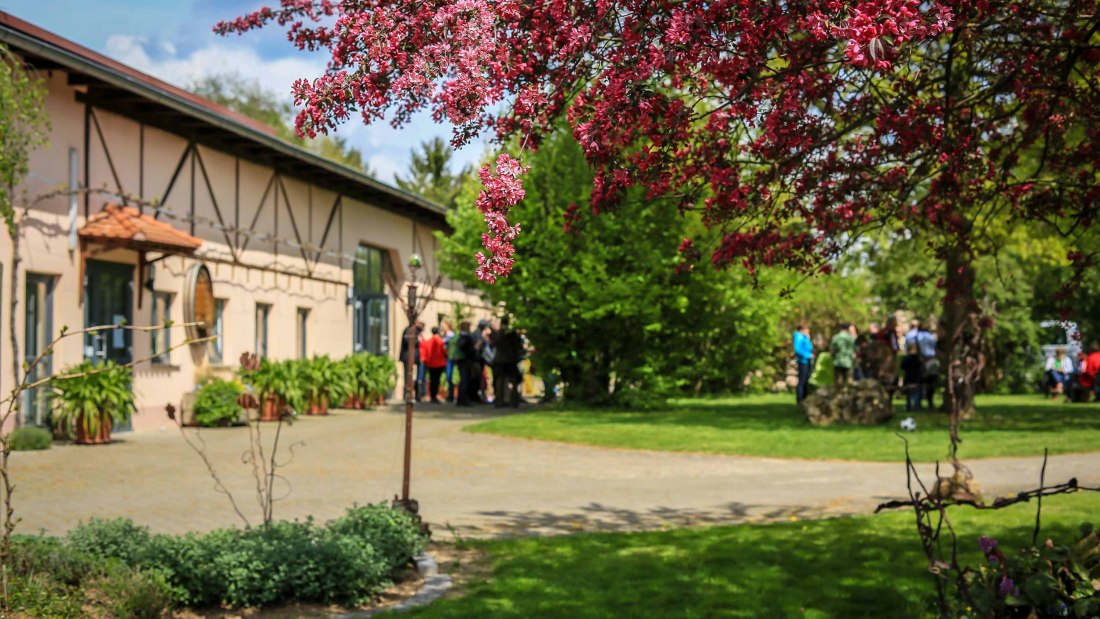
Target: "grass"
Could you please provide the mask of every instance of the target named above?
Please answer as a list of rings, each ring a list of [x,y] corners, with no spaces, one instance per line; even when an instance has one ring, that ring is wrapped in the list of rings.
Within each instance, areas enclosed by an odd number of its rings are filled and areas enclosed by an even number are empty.
[[[679,400],[660,410],[643,412],[600,409],[558,408],[505,417],[467,427],[467,431],[610,447],[733,454],[787,458],[899,461],[904,460],[902,444],[896,437],[897,421],[907,415],[902,406],[892,422],[879,426],[839,426],[820,428],[810,426],[789,394]],[[1053,454],[1100,450],[1100,404],[1064,404],[1037,396],[983,396],[979,397],[977,417],[964,423],[959,457],[966,459],[1006,456],[1038,456],[1045,446]],[[936,412],[913,413],[919,429],[907,435],[915,461],[933,461],[945,458],[948,445],[946,415]]]
[[[751,617],[815,619],[877,617],[900,619],[932,616],[932,584],[909,511],[867,517],[642,533],[585,534],[560,537],[471,542],[488,553],[489,576],[472,581],[461,597],[446,599],[399,616],[415,619],[476,618],[584,619],[637,617],[674,618]],[[979,564],[978,535],[989,535],[1014,548],[1030,540],[1035,506],[1021,505],[999,511],[980,513],[963,508],[952,510],[964,562]],[[1064,541],[1077,532],[1077,524],[1100,516],[1100,494],[1048,498],[1044,505],[1044,536]]]

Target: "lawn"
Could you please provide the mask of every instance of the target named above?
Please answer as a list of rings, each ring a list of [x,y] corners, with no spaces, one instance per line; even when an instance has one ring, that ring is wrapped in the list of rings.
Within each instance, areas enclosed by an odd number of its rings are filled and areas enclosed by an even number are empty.
[[[881,426],[840,426],[821,428],[810,426],[789,394],[678,400],[659,410],[642,412],[601,409],[551,408],[496,419],[468,427],[467,431],[536,439],[625,448],[718,453],[792,458],[897,461],[904,459],[902,444],[896,437],[897,421],[907,416],[902,406],[893,421]],[[978,398],[978,416],[964,424],[960,457],[967,459],[1001,456],[1038,456],[1046,446],[1052,454],[1100,450],[1100,404],[1063,404],[1037,396],[983,396]],[[932,461],[944,458],[948,447],[946,415],[936,412],[915,413],[918,431],[907,434],[915,461]]]
[[[913,526],[910,511],[873,516],[644,533],[599,534],[473,542],[488,554],[488,576],[474,580],[464,594],[402,615],[411,619],[475,618],[549,618],[572,619],[636,617],[658,618],[751,617],[815,619],[873,617],[897,619],[932,616],[930,599],[933,589]],[[988,535],[1013,546],[1030,539],[1035,506],[1021,505],[1004,510],[980,513],[959,507],[951,512],[959,534],[964,562],[979,563],[978,535]],[[1060,541],[1076,532],[1078,524],[1100,515],[1100,495],[1078,495],[1049,498],[1043,503],[1044,535]]]

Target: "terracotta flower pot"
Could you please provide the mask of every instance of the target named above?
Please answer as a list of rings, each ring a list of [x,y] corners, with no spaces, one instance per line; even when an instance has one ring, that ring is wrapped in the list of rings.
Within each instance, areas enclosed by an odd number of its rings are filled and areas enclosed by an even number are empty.
[[[362,400],[359,395],[351,395],[345,400],[344,404],[344,408],[353,409],[363,409],[363,404]]]
[[[279,421],[285,408],[286,404],[285,400],[281,397],[268,395],[264,399],[262,407],[261,405],[260,421]]]
[[[309,415],[314,416],[328,415],[329,402],[328,397],[329,396],[325,395],[318,398],[312,399],[309,404]]]
[[[97,431],[93,433],[88,431],[84,414],[79,415],[75,423],[74,440],[76,444],[84,445],[105,444],[111,442],[111,431],[113,423],[109,416],[105,413],[101,412]]]

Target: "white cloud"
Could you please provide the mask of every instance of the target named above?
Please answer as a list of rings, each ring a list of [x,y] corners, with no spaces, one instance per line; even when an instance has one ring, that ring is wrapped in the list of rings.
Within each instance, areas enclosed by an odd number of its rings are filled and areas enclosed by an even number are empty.
[[[243,40],[219,40],[181,56],[172,42],[162,41],[154,45],[148,37],[120,34],[108,36],[104,53],[119,61],[170,83],[184,88],[207,76],[236,73],[248,80],[257,80],[266,89],[289,101],[291,86],[296,79],[320,76],[326,67],[322,55],[301,53],[274,58],[264,58]],[[395,129],[385,120],[364,126],[357,115],[348,123],[340,127],[336,133],[346,138],[351,145],[361,150],[380,181],[393,184],[394,172],[404,172],[409,166],[410,152],[422,142],[437,136],[450,140],[451,126],[433,123],[429,113],[421,112],[401,129]],[[456,171],[465,165],[478,162],[485,154],[485,140],[474,141],[455,154],[453,167]]]
[[[175,47],[169,43],[162,44],[163,56],[155,58],[147,51],[151,43],[144,37],[118,34],[109,36],[106,43],[106,54],[137,69],[178,86],[185,87],[206,76],[222,74],[236,73],[248,80],[257,80],[266,89],[289,100],[291,84],[299,78],[319,75],[324,70],[324,64],[319,58],[302,55],[271,59],[264,59],[253,49],[231,42],[218,42],[196,50],[186,56],[179,56]]]
[[[373,172],[375,178],[383,182],[391,184],[395,184],[394,173],[403,172],[407,166],[407,162],[399,165],[390,155],[379,153],[370,157],[368,161],[370,168]]]

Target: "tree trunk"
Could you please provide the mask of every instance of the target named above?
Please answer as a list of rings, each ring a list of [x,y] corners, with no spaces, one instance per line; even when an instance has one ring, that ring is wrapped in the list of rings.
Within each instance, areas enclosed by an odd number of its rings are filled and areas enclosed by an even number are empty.
[[[974,274],[973,265],[965,248],[956,246],[948,249],[946,256],[945,290],[942,337],[945,362],[940,372],[944,382],[944,408],[950,416],[951,432],[951,455],[954,459],[960,439],[959,428],[962,420],[970,418],[975,411],[974,400],[975,386],[982,370],[982,357],[980,349],[981,333],[978,320],[980,312],[974,294]]]
[[[13,379],[12,390],[18,389],[21,380],[20,373],[21,365],[19,359],[19,345],[17,335],[17,320],[19,292],[19,269],[21,262],[19,247],[21,221],[13,213],[13,223],[8,232],[12,243],[9,304],[9,317],[12,375]],[[15,415],[15,425],[19,428],[22,424],[22,415],[20,411],[20,401],[14,401],[12,409]]]

